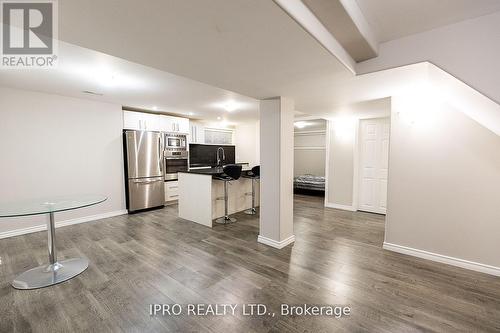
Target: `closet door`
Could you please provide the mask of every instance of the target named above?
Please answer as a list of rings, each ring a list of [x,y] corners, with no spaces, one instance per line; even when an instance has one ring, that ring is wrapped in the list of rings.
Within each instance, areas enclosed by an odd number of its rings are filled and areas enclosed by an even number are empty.
[[[372,119],[362,120],[360,124],[360,169],[359,210],[363,211],[386,214],[387,194],[388,164],[389,150],[390,122],[390,118],[378,118]]]

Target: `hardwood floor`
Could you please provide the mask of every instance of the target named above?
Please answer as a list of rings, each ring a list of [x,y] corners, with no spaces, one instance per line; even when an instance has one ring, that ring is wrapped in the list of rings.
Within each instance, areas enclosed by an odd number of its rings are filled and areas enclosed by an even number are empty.
[[[90,261],[90,267],[79,276],[67,282],[44,289],[21,291],[12,288],[9,283],[18,273],[47,261],[46,236],[44,232],[0,240],[0,332],[126,331],[131,332],[159,331],[198,332],[402,332],[425,331],[445,332],[500,331],[500,278],[427,261],[383,250],[384,216],[323,208],[321,198],[296,195],[295,200],[295,245],[279,250],[257,243],[258,219],[240,213],[236,224],[208,228],[176,218],[176,206],[129,216],[123,216],[57,229],[59,257],[86,256]],[[248,317],[241,314],[221,316],[150,316],[148,306],[153,303],[171,304],[208,303],[264,303],[276,316]],[[280,303],[297,304],[333,304],[350,306],[352,315],[339,319],[329,317],[279,316]]]

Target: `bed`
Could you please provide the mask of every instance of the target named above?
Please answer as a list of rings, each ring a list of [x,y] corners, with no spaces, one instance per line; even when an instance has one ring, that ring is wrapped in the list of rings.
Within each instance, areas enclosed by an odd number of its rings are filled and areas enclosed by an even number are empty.
[[[325,187],[325,176],[317,176],[309,174],[304,174],[306,175],[301,175],[294,177],[294,192],[297,193],[305,194],[320,195],[324,195]]]

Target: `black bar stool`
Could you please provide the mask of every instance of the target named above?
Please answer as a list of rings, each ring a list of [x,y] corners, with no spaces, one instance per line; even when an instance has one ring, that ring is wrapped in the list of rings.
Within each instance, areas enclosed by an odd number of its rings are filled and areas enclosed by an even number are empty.
[[[245,174],[241,175],[245,178],[250,178],[252,182],[252,192],[250,193],[245,193],[252,196],[252,206],[250,209],[246,210],[245,209],[245,213],[250,215],[254,215],[258,212],[256,212],[255,203],[255,184],[260,178],[260,166],[254,166],[252,169]]]
[[[236,219],[228,216],[228,183],[231,181],[240,179],[242,167],[241,165],[227,165],[223,167],[223,174],[212,177],[218,180],[224,181],[224,205],[225,203],[224,212],[224,216],[215,220],[216,223],[224,224],[236,222]],[[217,199],[222,199],[221,197]]]

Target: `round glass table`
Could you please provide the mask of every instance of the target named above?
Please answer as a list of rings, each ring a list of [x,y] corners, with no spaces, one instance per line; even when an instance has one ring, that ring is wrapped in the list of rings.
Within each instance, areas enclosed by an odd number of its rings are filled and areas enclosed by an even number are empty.
[[[104,196],[73,196],[69,197],[57,197],[48,199],[7,204],[0,204],[0,218],[11,217],[17,217],[46,214],[47,216],[48,248],[49,260],[49,264],[30,269],[16,277],[12,283],[12,286],[17,289],[35,289],[50,286],[71,279],[86,270],[88,266],[88,260],[85,258],[74,258],[58,261],[57,258],[55,232],[55,223],[54,214],[58,212],[73,210],[98,204],[108,199]]]

